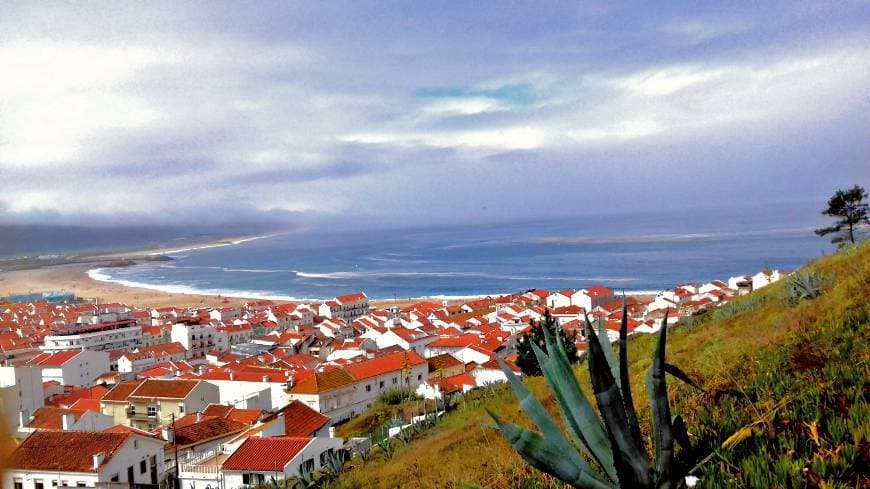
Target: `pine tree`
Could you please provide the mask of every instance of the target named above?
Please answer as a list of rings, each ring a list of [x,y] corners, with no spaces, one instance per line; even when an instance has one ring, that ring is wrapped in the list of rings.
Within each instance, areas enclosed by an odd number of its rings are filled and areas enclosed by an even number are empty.
[[[841,247],[848,242],[856,243],[854,229],[856,225],[870,223],[868,219],[868,204],[864,201],[868,196],[863,187],[856,185],[852,188],[847,190],[839,190],[829,199],[827,208],[821,214],[839,218],[833,226],[814,230],[817,235],[822,236],[833,233],[838,233],[830,242],[837,243]]]
[[[517,365],[521,370],[524,375],[541,375],[541,369],[538,363],[533,350],[530,344],[535,343],[543,349],[545,348],[544,335],[542,327],[546,327],[553,334],[558,334],[561,338],[569,359],[576,360],[577,356],[577,351],[575,342],[576,334],[574,333],[569,334],[565,332],[547,310],[542,320],[536,323],[532,320],[530,320],[531,329],[522,335],[519,339],[517,345]]]

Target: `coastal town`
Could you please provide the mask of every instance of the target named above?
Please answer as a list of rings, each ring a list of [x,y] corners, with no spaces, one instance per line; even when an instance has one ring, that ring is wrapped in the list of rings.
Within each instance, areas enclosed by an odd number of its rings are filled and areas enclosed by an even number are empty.
[[[362,414],[392,392],[410,392],[445,409],[450,400],[507,380],[500,362],[517,374],[517,340],[548,312],[561,328],[575,335],[578,357],[587,350],[583,329],[586,317],[604,327],[611,342],[618,341],[624,303],[628,335],[651,333],[723,305],[781,279],[786,272],[767,270],[754,274],[696,284],[683,284],[653,296],[625,296],[603,285],[552,292],[538,289],[451,303],[425,300],[375,309],[362,291],[315,303],[283,303],[266,300],[249,301],[240,306],[147,308],[85,300],[69,294],[31,294],[0,299],[0,412],[14,443],[0,444],[0,455],[8,462],[1,486],[14,489],[45,489],[57,487],[235,489],[273,481],[276,485],[363,452],[371,446],[371,439],[338,437],[336,427]]]

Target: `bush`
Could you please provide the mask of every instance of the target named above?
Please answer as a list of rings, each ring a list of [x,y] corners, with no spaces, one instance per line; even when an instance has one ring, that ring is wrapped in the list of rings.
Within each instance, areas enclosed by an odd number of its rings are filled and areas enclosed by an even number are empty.
[[[422,400],[422,397],[416,394],[413,390],[407,389],[391,389],[386,391],[379,396],[378,401],[379,402],[386,405],[398,405],[406,402]]]
[[[823,275],[819,272],[808,270],[801,270],[793,274],[787,279],[785,288],[788,301],[795,304],[805,299],[813,299],[819,296],[823,291],[825,279]]]

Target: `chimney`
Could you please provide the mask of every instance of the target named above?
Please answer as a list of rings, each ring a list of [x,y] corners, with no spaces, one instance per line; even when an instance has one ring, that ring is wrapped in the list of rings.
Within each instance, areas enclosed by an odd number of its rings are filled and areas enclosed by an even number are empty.
[[[173,433],[171,427],[167,426],[166,426],[162,428],[161,429],[161,434],[162,438],[171,443],[173,442]]]
[[[203,416],[201,412],[197,412],[196,414],[196,418],[197,422],[201,422]]]
[[[206,365],[202,364],[204,365],[200,365],[198,370],[200,375],[204,374],[206,370]]]
[[[235,380],[235,376],[233,371],[230,371],[229,374],[229,380]]]
[[[105,459],[105,454],[104,452],[100,452],[93,455],[93,469],[96,470],[98,469]]]
[[[289,388],[291,388],[295,386],[295,375],[291,373],[288,377],[287,386]]]
[[[329,438],[335,438],[335,436],[336,430],[334,426],[330,426],[328,429]]]
[[[75,422],[75,418],[73,414],[63,414],[61,418],[62,418],[62,431],[66,431],[70,430]]]

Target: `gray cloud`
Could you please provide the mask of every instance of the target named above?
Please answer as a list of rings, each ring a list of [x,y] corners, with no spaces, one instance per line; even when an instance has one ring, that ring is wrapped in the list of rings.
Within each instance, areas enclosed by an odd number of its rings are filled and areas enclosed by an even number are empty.
[[[259,3],[255,9],[231,2],[62,5],[42,6],[11,2],[0,19],[0,71],[17,74],[0,80],[0,177],[6,182],[0,202],[0,223],[126,222],[157,223],[283,221],[411,224],[535,217],[548,208],[550,214],[725,204],[740,195],[741,203],[823,198],[836,186],[868,182],[868,113],[867,8],[857,4],[770,2],[749,7],[624,4],[593,5],[520,3],[511,5],[449,3],[433,5],[345,2],[307,4]]]

